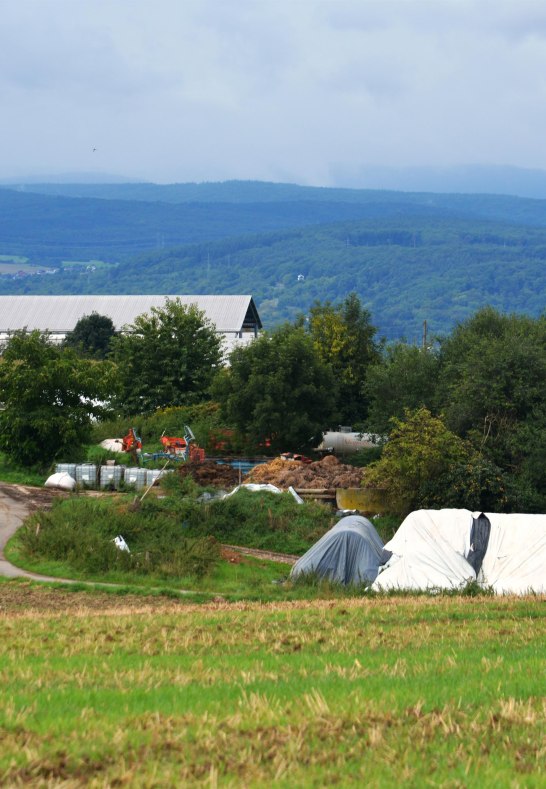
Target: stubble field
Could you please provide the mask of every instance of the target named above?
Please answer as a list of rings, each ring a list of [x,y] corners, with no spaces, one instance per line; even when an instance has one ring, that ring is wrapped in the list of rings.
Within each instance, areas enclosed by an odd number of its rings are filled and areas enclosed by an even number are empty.
[[[0,663],[1,667],[0,784],[8,786],[327,786],[544,786],[546,753],[545,598],[390,597],[261,604],[254,603],[190,605],[177,601],[73,592],[9,583],[0,587]]]

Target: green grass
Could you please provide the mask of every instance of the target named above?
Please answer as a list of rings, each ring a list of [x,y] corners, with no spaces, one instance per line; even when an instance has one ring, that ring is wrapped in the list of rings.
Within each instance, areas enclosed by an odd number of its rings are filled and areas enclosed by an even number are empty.
[[[199,577],[209,575],[218,556],[217,543],[224,543],[296,554],[304,553],[333,523],[333,512],[313,503],[298,505],[289,494],[281,495],[243,491],[228,499],[202,504],[196,499],[201,491],[190,479],[177,479],[178,475],[172,474],[165,478],[163,497],[152,494],[140,501],[133,494],[94,498],[77,495],[54,502],[52,511],[35,513],[18,533],[19,562],[29,568],[29,563],[59,561],[72,573],[81,572],[90,577],[98,573],[105,577],[112,572],[133,572],[143,576],[160,576],[164,578]],[[120,534],[124,537],[132,554],[122,554],[112,546],[113,537]]]
[[[3,254],[5,255],[0,255],[0,262],[15,263],[24,263],[28,261],[28,258],[26,257],[14,255],[7,255]]]
[[[49,475],[45,473],[31,469],[19,467],[15,466],[8,458],[5,453],[0,451],[0,481],[13,484],[42,486]]]
[[[5,550],[5,557],[16,566],[38,574],[59,578],[67,578],[91,584],[113,584],[131,592],[152,593],[158,590],[168,591],[174,595],[190,593],[203,600],[220,594],[230,600],[256,599],[273,600],[318,596],[326,590],[327,584],[312,591],[290,584],[287,588],[281,585],[289,573],[291,566],[248,556],[243,556],[235,562],[224,560],[217,562],[205,577],[199,578],[189,575],[172,578],[152,573],[144,575],[128,571],[115,570],[100,572],[92,572],[79,569],[67,561],[47,559],[38,557],[30,558],[24,552],[20,537],[16,534],[9,542]]]
[[[478,599],[417,597],[306,603],[181,608],[168,602],[164,610],[117,610],[65,616],[45,612],[3,617],[0,644],[2,692],[0,714],[0,780],[1,784],[179,786],[359,786],[540,787],[545,780],[544,601],[539,599]]]

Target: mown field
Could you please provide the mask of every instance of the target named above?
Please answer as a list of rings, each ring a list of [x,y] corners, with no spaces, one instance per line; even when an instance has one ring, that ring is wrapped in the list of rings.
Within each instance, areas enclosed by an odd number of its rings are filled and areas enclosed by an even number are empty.
[[[545,598],[437,597],[378,597],[262,604],[252,603],[190,605],[176,601],[54,590],[18,582],[0,584],[0,784],[46,786],[349,786],[540,787],[546,782]]]

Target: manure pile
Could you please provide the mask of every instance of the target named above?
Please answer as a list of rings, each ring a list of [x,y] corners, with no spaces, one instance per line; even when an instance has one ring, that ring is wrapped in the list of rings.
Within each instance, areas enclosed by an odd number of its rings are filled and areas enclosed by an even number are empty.
[[[273,484],[280,488],[286,489],[291,486],[297,489],[308,489],[361,487],[363,477],[363,470],[352,466],[343,464],[335,456],[327,456],[322,459],[307,465],[297,461],[287,461],[280,458],[274,458],[271,462],[255,467],[245,478],[245,482],[249,482],[263,484],[268,483]]]
[[[178,472],[182,477],[191,476],[196,483],[202,487],[213,486],[228,490],[232,489],[239,484],[239,471],[228,464],[218,464],[212,460],[201,463],[184,463],[179,466]]]

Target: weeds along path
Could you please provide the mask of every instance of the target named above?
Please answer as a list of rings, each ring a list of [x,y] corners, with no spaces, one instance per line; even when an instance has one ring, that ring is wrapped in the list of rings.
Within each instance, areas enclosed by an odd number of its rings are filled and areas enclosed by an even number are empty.
[[[2,483],[0,481],[0,577],[15,578],[21,577],[36,581],[69,584],[86,584],[87,582],[38,574],[24,570],[15,566],[5,558],[4,549],[8,541],[31,513],[38,509],[48,509],[55,498],[67,497],[62,491],[52,489]],[[89,582],[93,586],[114,587],[119,585],[108,583]]]
[[[78,580],[47,576],[27,571],[17,567],[5,558],[4,549],[8,541],[32,512],[38,509],[46,509],[50,507],[54,499],[66,497],[64,492],[53,489],[3,483],[0,481],[0,576],[8,578],[22,577],[37,581],[63,583],[67,584],[86,583]],[[240,546],[223,546],[236,552],[291,565],[299,558],[295,556],[247,548]],[[115,587],[119,584],[90,582],[92,586]],[[182,593],[190,593],[189,590],[178,590]]]
[[[8,562],[4,555],[4,549],[7,542],[22,524],[27,517],[36,509],[49,507],[53,499],[63,494],[49,489],[18,485],[11,485],[0,482],[0,575],[7,578],[24,577],[39,581],[75,583],[75,581],[40,575],[23,570]]]

